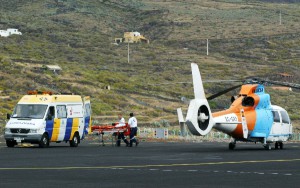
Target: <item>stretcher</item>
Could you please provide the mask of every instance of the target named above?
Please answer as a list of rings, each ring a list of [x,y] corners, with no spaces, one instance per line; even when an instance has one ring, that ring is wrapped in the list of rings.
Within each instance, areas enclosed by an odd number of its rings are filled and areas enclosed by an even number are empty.
[[[118,134],[123,133],[125,137],[130,135],[130,127],[126,122],[125,126],[119,127],[117,127],[115,126],[119,124],[117,123],[116,123],[112,125],[93,125],[91,128],[92,133],[95,134],[99,135],[99,139],[102,146],[105,146],[104,138],[104,134],[106,134],[111,135],[111,139],[112,145],[113,147],[115,144],[115,142],[117,138]]]

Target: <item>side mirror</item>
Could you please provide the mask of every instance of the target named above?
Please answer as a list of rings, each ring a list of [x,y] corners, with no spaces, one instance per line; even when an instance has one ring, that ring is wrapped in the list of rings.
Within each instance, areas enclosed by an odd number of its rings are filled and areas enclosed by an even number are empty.
[[[11,115],[7,113],[7,119],[9,120],[11,117]]]

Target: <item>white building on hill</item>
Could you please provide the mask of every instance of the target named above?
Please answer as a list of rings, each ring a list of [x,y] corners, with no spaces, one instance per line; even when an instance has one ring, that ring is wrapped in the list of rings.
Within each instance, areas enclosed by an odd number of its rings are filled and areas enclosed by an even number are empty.
[[[19,29],[10,28],[6,30],[0,30],[0,36],[3,37],[7,37],[14,34],[17,35],[22,35],[22,33],[17,30]]]

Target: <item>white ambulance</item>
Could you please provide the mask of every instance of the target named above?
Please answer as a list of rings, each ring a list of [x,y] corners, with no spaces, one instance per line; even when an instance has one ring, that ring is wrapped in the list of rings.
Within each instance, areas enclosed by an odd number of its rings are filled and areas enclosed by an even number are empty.
[[[16,106],[12,115],[7,115],[9,120],[6,125],[4,137],[6,141],[7,147],[13,147],[19,143],[26,143],[39,144],[40,147],[48,147],[50,142],[63,142],[61,141],[69,142],[71,147],[77,147],[80,142],[88,133],[91,126],[91,112],[90,97],[84,97],[83,99],[78,95],[54,95],[50,92],[44,92],[30,91],[27,95],[23,96]]]

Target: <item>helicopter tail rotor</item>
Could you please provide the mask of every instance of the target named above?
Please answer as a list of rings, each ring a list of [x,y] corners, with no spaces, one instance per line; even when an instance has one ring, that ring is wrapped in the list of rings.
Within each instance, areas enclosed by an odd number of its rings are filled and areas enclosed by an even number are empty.
[[[192,70],[193,80],[194,93],[195,99],[191,100],[190,103],[187,114],[186,119],[186,123],[188,127],[192,134],[197,135],[206,135],[212,128],[214,124],[214,123],[211,111],[207,100],[205,96],[203,85],[199,69],[197,64],[193,63],[191,65]]]

